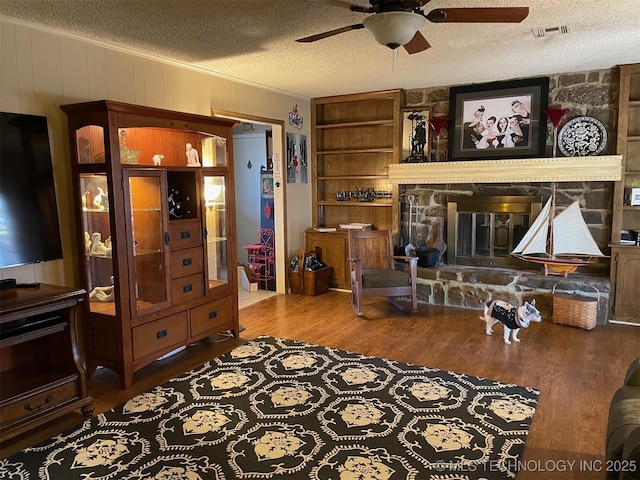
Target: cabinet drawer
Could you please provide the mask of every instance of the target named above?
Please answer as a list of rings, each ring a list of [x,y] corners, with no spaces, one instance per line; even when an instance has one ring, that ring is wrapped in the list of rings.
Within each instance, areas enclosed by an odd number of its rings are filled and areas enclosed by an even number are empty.
[[[202,273],[200,273],[172,280],[172,303],[175,305],[187,302],[191,300],[197,299],[203,296],[203,281],[204,277]]]
[[[0,424],[5,425],[10,422],[14,422],[33,415],[39,415],[67,401],[72,400],[78,397],[77,383],[77,379],[74,378],[65,383],[26,397],[21,397],[9,402],[0,409]]]
[[[170,248],[172,251],[192,247],[200,246],[202,242],[201,227],[200,221],[175,221],[170,224]]]
[[[190,311],[190,333],[191,337],[196,337],[206,332],[212,334],[218,332],[217,328],[232,320],[232,297],[225,297],[225,298],[194,308]]]
[[[203,271],[203,264],[202,247],[196,247],[177,251],[176,251],[171,254],[171,276],[173,279],[201,272]]]
[[[162,350],[172,345],[185,342],[187,338],[187,315],[185,311],[180,313],[154,321],[148,324],[133,328],[133,350],[134,360],[146,357],[154,352]]]

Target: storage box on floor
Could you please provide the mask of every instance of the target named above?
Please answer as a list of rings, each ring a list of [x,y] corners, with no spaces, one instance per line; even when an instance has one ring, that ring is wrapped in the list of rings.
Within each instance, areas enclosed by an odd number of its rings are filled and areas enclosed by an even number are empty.
[[[552,290],[553,302],[553,323],[581,328],[587,330],[592,330],[596,325],[599,297],[599,290],[595,287],[591,285],[584,285],[592,289],[598,294],[596,298],[575,294],[577,293],[556,292],[556,288],[561,282],[554,285]]]
[[[250,271],[248,265],[238,265],[237,269],[238,273],[239,286],[245,290],[249,292],[253,292],[258,291],[258,282],[252,282],[250,278]]]
[[[331,277],[333,273],[333,267],[328,266],[317,270],[306,270],[304,267],[304,260],[308,252],[301,250],[300,252],[297,272],[289,266],[289,284],[292,293],[314,296],[324,293],[328,290]],[[316,259],[321,260],[319,251],[316,251]]]

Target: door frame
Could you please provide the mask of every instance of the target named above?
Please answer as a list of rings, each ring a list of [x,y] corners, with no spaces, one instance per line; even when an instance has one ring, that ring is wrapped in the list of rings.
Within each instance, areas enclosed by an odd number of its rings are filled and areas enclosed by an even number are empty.
[[[212,116],[228,118],[242,122],[251,122],[272,125],[274,188],[274,208],[276,272],[276,293],[286,294],[288,289],[287,284],[287,264],[286,259],[287,255],[286,206],[286,178],[283,178],[283,160],[285,140],[285,131],[284,120],[280,120],[237,112],[212,108]]]

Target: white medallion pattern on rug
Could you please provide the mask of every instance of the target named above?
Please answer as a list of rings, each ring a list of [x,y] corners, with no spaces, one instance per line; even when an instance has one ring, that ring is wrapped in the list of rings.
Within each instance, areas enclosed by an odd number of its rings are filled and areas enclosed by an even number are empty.
[[[0,478],[56,480],[196,480],[269,479],[308,480],[486,480],[515,478],[517,461],[521,458],[540,392],[530,388],[284,339],[261,337],[128,401],[118,407],[86,421],[82,425],[0,462]]]

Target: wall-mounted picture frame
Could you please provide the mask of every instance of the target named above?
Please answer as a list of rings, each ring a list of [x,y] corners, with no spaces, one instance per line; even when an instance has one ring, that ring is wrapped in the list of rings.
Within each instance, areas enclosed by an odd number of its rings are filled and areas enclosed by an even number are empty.
[[[549,77],[540,77],[528,79],[472,85],[451,88],[450,95],[449,155],[449,161],[466,160],[512,158],[543,157],[545,153],[547,126],[547,119],[544,113],[548,105]]]
[[[417,163],[430,161],[429,124],[428,126],[429,116],[429,109],[404,109],[403,114],[402,141],[402,156],[401,161],[405,163]]]
[[[287,183],[308,183],[308,172],[307,149],[307,144],[306,135],[291,133],[286,133],[287,145]]]

